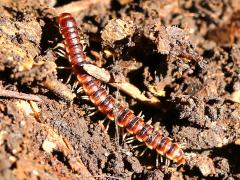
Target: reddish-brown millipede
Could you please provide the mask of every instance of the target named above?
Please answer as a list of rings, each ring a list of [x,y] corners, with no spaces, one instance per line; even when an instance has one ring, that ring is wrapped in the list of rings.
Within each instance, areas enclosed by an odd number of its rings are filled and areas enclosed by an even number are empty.
[[[80,41],[80,35],[79,35],[76,22],[72,15],[68,13],[64,13],[58,16],[58,21],[60,28],[61,33],[63,37],[70,63],[79,82],[83,88],[85,92],[89,97],[92,103],[104,114],[111,120],[115,120],[118,125],[127,129],[130,134],[135,135],[137,140],[145,143],[147,147],[151,149],[155,149],[159,154],[165,156],[169,159],[173,160],[178,164],[185,164],[186,162],[183,151],[177,143],[173,143],[169,137],[163,137],[162,130],[156,130],[150,125],[145,123],[143,119],[135,115],[132,111],[120,104],[118,104],[112,96],[108,94],[106,90],[101,86],[101,82],[95,78],[85,73],[82,69],[82,64],[86,63],[86,57],[83,51],[83,47]]]

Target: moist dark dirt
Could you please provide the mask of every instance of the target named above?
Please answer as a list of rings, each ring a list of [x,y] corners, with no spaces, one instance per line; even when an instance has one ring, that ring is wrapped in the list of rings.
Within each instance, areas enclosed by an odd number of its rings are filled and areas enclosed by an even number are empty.
[[[240,179],[240,174],[240,35],[240,6],[238,0],[220,1],[136,0],[85,0],[68,2],[55,0],[2,0],[0,4],[0,165],[0,179],[200,179],[216,178],[221,179]],[[114,74],[119,81],[127,82],[135,86],[147,97],[156,97],[160,102],[158,106],[152,106],[134,98],[115,88],[107,86],[111,95],[130,108],[137,114],[141,112],[157,128],[161,128],[165,136],[169,136],[183,147],[188,164],[178,167],[164,158],[162,162],[152,150],[145,150],[145,146],[131,138],[123,129],[116,127],[115,123],[108,120],[102,121],[105,117],[99,113],[94,113],[94,107],[74,85],[75,77],[69,78],[71,70],[62,45],[62,39],[56,20],[57,15],[65,11],[73,14],[79,25],[86,54],[94,63]],[[28,101],[17,97],[18,92],[35,95],[43,100],[40,102]],[[3,90],[9,92],[8,98],[2,95]]]

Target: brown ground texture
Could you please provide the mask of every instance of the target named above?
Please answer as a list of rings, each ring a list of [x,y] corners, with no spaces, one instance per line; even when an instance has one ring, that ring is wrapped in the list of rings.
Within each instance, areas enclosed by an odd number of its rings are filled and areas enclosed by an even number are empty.
[[[240,29],[240,0],[197,0],[193,1],[165,0],[91,0],[71,1],[49,0],[1,0],[0,5],[0,179],[144,179],[240,179]],[[94,113],[93,105],[85,98],[83,93],[76,91],[80,87],[74,85],[75,77],[69,78],[72,69],[60,67],[70,67],[61,45],[62,39],[56,20],[57,15],[63,12],[69,12],[75,17],[81,31],[86,54],[92,62],[114,77],[115,84],[107,81],[106,86],[117,101],[123,103],[137,114],[141,112],[157,128],[161,128],[165,136],[169,136],[183,147],[187,161],[185,165],[178,166],[173,162],[157,156],[156,152],[148,150],[128,134],[109,120],[101,121],[106,117],[98,112]],[[97,72],[89,70],[89,75]]]

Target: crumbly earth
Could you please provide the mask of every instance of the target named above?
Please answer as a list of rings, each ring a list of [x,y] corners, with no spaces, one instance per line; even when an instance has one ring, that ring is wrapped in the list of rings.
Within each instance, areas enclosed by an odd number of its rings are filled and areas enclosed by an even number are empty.
[[[57,0],[1,0],[0,5],[0,167],[0,179],[150,179],[206,179],[210,178],[227,179],[240,179],[240,173],[240,29],[240,5],[238,0],[219,1],[211,0],[180,1],[173,0],[85,0],[68,2]],[[182,146],[186,155],[187,164],[179,167],[165,159],[161,161],[154,151],[148,150],[128,135],[125,130],[117,127],[114,122],[102,121],[105,117],[99,113],[94,113],[93,106],[74,86],[74,76],[67,82],[72,69],[59,67],[69,67],[68,61],[61,47],[62,38],[58,30],[56,16],[63,12],[71,12],[76,19],[81,30],[86,55],[92,59],[94,63],[106,69],[120,79],[135,86],[147,97],[156,97],[160,102],[157,106],[137,100],[115,88],[109,87],[109,92],[137,114],[142,112],[146,120],[150,119],[153,125]],[[41,102],[32,101],[15,95],[19,92],[25,93],[25,97],[31,94],[42,98]],[[8,96],[4,95],[2,91],[8,91]]]

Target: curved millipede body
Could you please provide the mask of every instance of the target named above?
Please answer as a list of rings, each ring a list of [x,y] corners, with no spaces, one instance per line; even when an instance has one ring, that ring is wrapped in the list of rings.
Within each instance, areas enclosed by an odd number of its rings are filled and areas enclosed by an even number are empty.
[[[111,120],[115,120],[118,125],[127,129],[130,134],[135,135],[136,139],[140,141],[145,143],[147,147],[151,149],[155,149],[158,153],[174,161],[178,164],[185,164],[186,162],[183,151],[177,143],[173,143],[169,137],[163,137],[162,130],[156,130],[150,125],[145,123],[143,119],[135,115],[132,111],[120,104],[118,104],[112,96],[108,94],[106,90],[101,86],[101,82],[93,77],[84,72],[81,67],[83,63],[87,63],[85,59],[87,59],[83,51],[83,47],[80,41],[80,37],[75,19],[68,13],[64,13],[58,16],[58,21],[60,28],[61,33],[63,37],[70,63],[72,66],[78,80],[85,92],[89,97],[92,103],[104,114]]]

